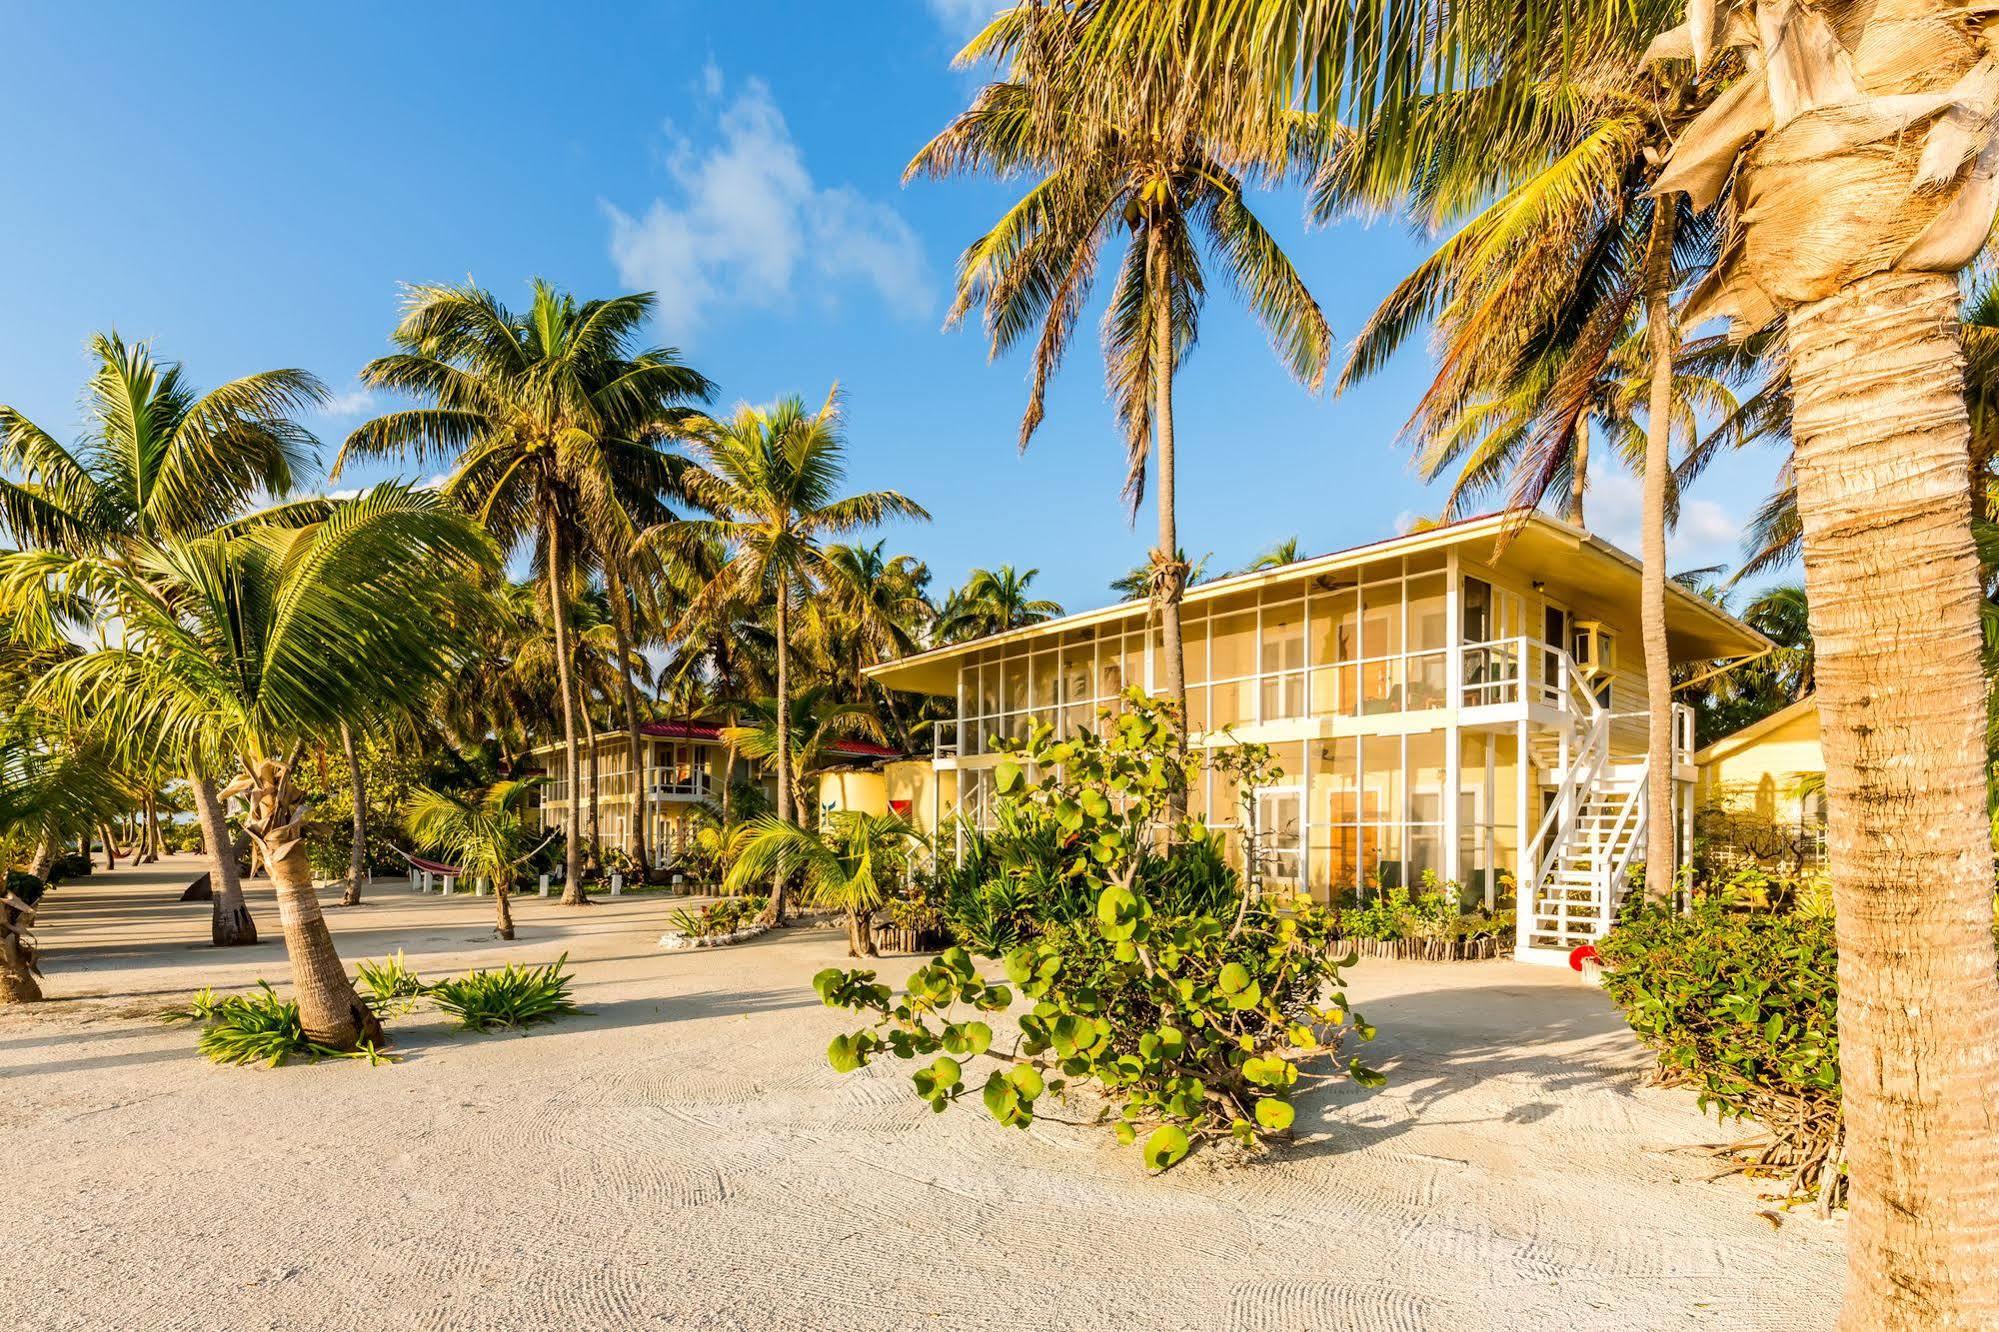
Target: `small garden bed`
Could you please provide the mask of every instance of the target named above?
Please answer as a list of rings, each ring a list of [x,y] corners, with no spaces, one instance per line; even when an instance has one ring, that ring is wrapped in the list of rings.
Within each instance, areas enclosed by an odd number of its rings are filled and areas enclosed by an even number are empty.
[[[1397,888],[1376,891],[1365,901],[1341,906],[1336,914],[1339,945],[1364,958],[1428,961],[1466,961],[1494,959],[1511,954],[1515,939],[1515,912],[1503,909],[1490,912],[1482,907],[1464,907],[1458,885],[1439,881],[1427,872],[1419,889]]]

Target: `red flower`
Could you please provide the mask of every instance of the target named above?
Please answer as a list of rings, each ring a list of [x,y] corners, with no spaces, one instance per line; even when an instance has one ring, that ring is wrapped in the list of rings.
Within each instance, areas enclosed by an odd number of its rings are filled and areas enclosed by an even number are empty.
[[[1569,964],[1573,970],[1580,972],[1584,969],[1585,962],[1599,962],[1599,957],[1596,947],[1592,944],[1585,944],[1577,947],[1572,950],[1569,957]]]

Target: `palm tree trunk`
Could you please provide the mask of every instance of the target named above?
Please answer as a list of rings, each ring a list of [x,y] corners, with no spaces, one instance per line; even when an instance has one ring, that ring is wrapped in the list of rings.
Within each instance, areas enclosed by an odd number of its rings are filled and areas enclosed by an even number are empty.
[[[212,899],[211,937],[214,947],[250,945],[258,942],[257,927],[247,908],[238,871],[237,855],[231,840],[222,802],[212,781],[198,771],[190,769],[188,779],[206,853],[211,861]]]
[[[777,597],[776,674],[777,752],[777,816],[780,821],[790,822],[794,819],[789,686],[789,589],[780,583]],[[783,923],[785,907],[785,893],[788,865],[780,858],[773,880],[769,900],[760,920],[767,925],[774,926]]]
[[[1673,806],[1674,780],[1671,662],[1666,627],[1666,548],[1665,515],[1670,456],[1673,360],[1677,344],[1671,298],[1673,246],[1678,206],[1677,195],[1654,199],[1644,278],[1650,380],[1643,484],[1641,626],[1646,674],[1648,727],[1645,892],[1653,901],[1669,901],[1677,876]]]
[[[1588,426],[1586,421],[1578,423],[1575,429],[1571,467],[1571,491],[1565,517],[1568,522],[1579,528],[1585,527],[1585,495],[1589,465],[1589,439]]]
[[[379,1022],[358,995],[341,962],[314,890],[305,845],[299,835],[304,803],[285,763],[270,760],[258,766],[256,782],[249,790],[250,812],[246,824],[273,878],[303,1031],[313,1041],[340,1050],[387,1043]]]
[[[116,834],[110,822],[99,826],[99,836],[104,846],[105,860],[105,867],[107,871],[113,870],[117,867]]]
[[[510,888],[512,876],[511,871],[504,871],[492,877],[495,896],[497,937],[503,940],[514,940],[515,930],[510,907]]]
[[[565,847],[565,882],[560,904],[566,906],[588,905],[583,889],[580,807],[580,776],[577,747],[576,702],[566,620],[560,527],[552,508],[546,519],[547,560],[546,572],[564,725],[564,774],[567,798],[564,817]]]
[[[1181,615],[1187,572],[1179,557],[1176,514],[1176,448],[1173,416],[1174,344],[1171,298],[1164,236],[1156,219],[1147,232],[1153,308],[1154,423],[1156,448],[1155,496],[1158,530],[1158,549],[1155,592],[1161,625],[1166,693],[1177,713],[1176,748],[1183,761],[1186,753],[1187,705]],[[1187,798],[1184,789],[1176,789],[1170,800],[1174,819],[1186,816]]]
[[[149,790],[144,796],[143,823],[141,834],[141,863],[155,863],[159,860],[161,852],[157,799],[156,793]]]
[[[632,831],[630,844],[635,870],[640,882],[649,880],[651,867],[646,834],[647,795],[645,789],[643,763],[643,742],[639,732],[636,687],[631,663],[634,652],[634,634],[630,608],[622,583],[615,573],[607,574],[619,660],[619,677],[622,708],[628,740],[628,764],[633,785],[630,795],[628,821]]]
[[[1985,805],[1979,566],[1970,531],[1970,483],[1962,356],[1955,335],[1959,296],[1951,275],[1885,273],[1857,279],[1833,296],[1790,312],[1785,326],[1794,388],[1794,457],[1827,777],[1828,840],[1837,919],[1840,1049],[1851,1204],[1844,1328],[1999,1327],[1999,988],[1992,931],[1993,857]]]
[[[25,935],[34,918],[34,910],[0,897],[0,1006],[41,1001],[44,996],[37,978],[35,950]]]
[[[361,902],[363,884],[367,874],[365,777],[350,730],[346,722],[340,724],[340,734],[349,771],[351,789],[351,820],[350,873],[341,902],[341,906],[354,906]]]

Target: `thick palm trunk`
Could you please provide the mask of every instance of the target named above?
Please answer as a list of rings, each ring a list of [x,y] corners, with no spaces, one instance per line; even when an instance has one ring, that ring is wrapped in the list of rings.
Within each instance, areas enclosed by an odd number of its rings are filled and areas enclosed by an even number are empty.
[[[614,574],[609,577],[609,588],[619,660],[619,680],[622,712],[628,740],[628,763],[632,783],[628,813],[631,855],[639,882],[649,881],[651,866],[646,828],[647,798],[644,779],[643,744],[639,731],[636,687],[633,675],[634,635],[630,606],[621,580]]]
[[[114,870],[117,866],[116,835],[111,824],[106,823],[99,826],[99,837],[103,844],[106,871]]]
[[[339,728],[351,784],[351,825],[350,870],[341,905],[353,906],[361,903],[363,885],[367,877],[366,822],[366,802],[364,774],[349,727],[343,722]]]
[[[850,910],[847,918],[849,951],[851,957],[878,957],[879,953],[874,943],[872,932],[872,912],[862,912]]]
[[[1839,941],[1840,1047],[1850,1184],[1849,1277],[1842,1323],[1848,1330],[1999,1327],[1999,992],[1992,933],[1993,858],[1984,800],[1984,707],[1977,556],[1971,539],[1966,419],[1954,278],[1930,274],[1879,274],[1854,281],[1834,297],[1791,311],[1786,325],[1794,391],[1794,455],[1827,775],[1828,837]]]
[[[496,911],[496,936],[503,940],[512,940],[516,937],[510,905],[510,893],[511,871],[493,876]]]
[[[1643,483],[1641,625],[1647,687],[1648,755],[1645,891],[1655,901],[1669,900],[1677,875],[1673,810],[1672,698],[1671,661],[1666,629],[1666,548],[1665,515],[1670,459],[1673,360],[1677,344],[1671,297],[1673,245],[1678,204],[1676,195],[1655,199],[1645,262],[1645,296],[1650,379]]]
[[[27,936],[35,915],[34,904],[11,893],[0,892],[0,1006],[41,1001],[44,996],[38,980],[35,949]]]
[[[563,759],[567,798],[564,816],[565,850],[565,881],[560,905],[577,906],[589,904],[582,887],[582,860],[580,806],[581,789],[577,745],[576,702],[564,605],[561,535],[556,516],[551,511],[546,522],[547,546],[546,573],[563,715],[564,737]]]
[[[305,846],[300,836],[305,800],[290,779],[289,764],[267,760],[257,766],[254,781],[244,778],[240,783],[251,804],[246,825],[273,878],[303,1031],[312,1041],[340,1050],[387,1043],[379,1022],[358,995],[341,962],[314,890]]]
[[[1181,611],[1188,571],[1179,556],[1176,507],[1176,446],[1173,415],[1173,386],[1175,366],[1171,292],[1169,288],[1164,238],[1157,220],[1147,232],[1152,289],[1153,325],[1154,424],[1156,451],[1155,486],[1158,538],[1154,569],[1154,594],[1161,625],[1165,693],[1174,705],[1178,722],[1175,746],[1183,759],[1186,752],[1187,705]],[[1187,794],[1177,789],[1171,799],[1174,818],[1186,817]]]
[[[248,910],[242,888],[236,851],[231,841],[223,804],[212,781],[191,769],[188,780],[205,850],[211,862],[212,900],[211,936],[214,947],[228,947],[258,943],[257,927]]]
[[[780,587],[777,600],[776,675],[777,713],[777,816],[780,821],[790,822],[794,819],[789,686],[789,622],[788,589]],[[788,865],[780,858],[773,880],[769,900],[761,919],[767,925],[780,925],[784,918]]]

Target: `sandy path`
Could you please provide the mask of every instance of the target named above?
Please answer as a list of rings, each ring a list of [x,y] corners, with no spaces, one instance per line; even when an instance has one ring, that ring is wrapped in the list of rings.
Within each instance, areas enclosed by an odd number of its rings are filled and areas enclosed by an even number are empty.
[[[1683,1094],[1640,1086],[1641,1057],[1601,996],[1561,976],[1510,963],[1433,966],[1363,963],[1353,991],[1383,1034],[1373,1053],[1392,1083],[1374,1095],[1349,1088],[1300,1111],[1301,1144],[1245,1166],[1210,1154],[1152,1181],[1107,1136],[1052,1125],[1004,1131],[967,1107],[933,1118],[892,1066],[835,1076],[821,1054],[843,1019],[814,1000],[808,977],[844,954],[835,934],[793,931],[729,950],[663,955],[652,946],[670,905],[637,897],[572,913],[530,898],[516,909],[522,939],[504,947],[485,937],[491,900],[422,898],[384,884],[361,909],[330,913],[349,962],[403,947],[424,974],[569,950],[590,1016],[523,1036],[455,1037],[428,1011],[395,1024],[401,1063],[379,1070],[342,1062],[267,1072],[206,1066],[186,1033],[143,1016],[200,984],[285,978],[277,944],[221,955],[206,946],[206,906],[173,902],[192,865],[182,858],[158,873],[122,870],[55,891],[41,929],[54,1004],[0,1016],[0,1128],[9,1147],[9,1204],[0,1215],[0,1329],[49,1329],[724,1329],[1221,1328],[1235,1332],[1826,1327],[1842,1273],[1839,1227],[1799,1216],[1774,1229],[1757,1215],[1753,1184],[1703,1182],[1710,1165],[1682,1149],[1721,1137]],[[252,894],[260,926],[276,925],[268,890]]]

